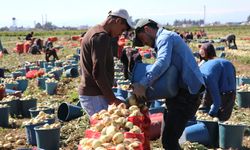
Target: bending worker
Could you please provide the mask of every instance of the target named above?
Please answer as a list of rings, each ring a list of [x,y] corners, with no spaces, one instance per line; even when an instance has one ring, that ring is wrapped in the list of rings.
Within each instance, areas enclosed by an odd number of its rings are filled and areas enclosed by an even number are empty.
[[[179,150],[181,149],[178,141],[182,134],[189,119],[193,118],[200,104],[199,95],[204,89],[204,81],[201,73],[193,55],[190,49],[184,41],[177,33],[158,27],[158,25],[155,21],[148,19],[140,19],[137,23],[135,27],[136,37],[134,43],[135,46],[141,46],[146,45],[154,48],[157,53],[157,57],[155,62],[150,70],[146,72],[145,76],[137,83],[133,83],[133,91],[137,98],[141,99],[145,98],[146,89],[152,85],[172,64],[177,68],[178,72],[178,78],[179,83],[178,84],[180,88],[176,96],[170,99],[167,99],[166,102],[167,109],[164,113],[164,126],[162,136],[162,144],[164,149],[171,150]]]

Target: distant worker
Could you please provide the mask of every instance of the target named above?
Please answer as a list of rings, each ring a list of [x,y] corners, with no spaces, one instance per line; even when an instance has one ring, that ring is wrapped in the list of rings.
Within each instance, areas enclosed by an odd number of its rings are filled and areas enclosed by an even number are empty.
[[[52,41],[46,41],[45,46],[45,58],[48,63],[49,61],[49,59],[52,55],[54,58],[53,59],[59,60],[58,56],[57,55],[57,51],[56,53],[57,49],[58,48],[53,47],[53,45]]]
[[[43,43],[41,39],[35,39],[32,45],[30,46],[29,51],[31,54],[41,54],[42,49],[43,47]]]
[[[228,34],[224,39],[226,46],[228,46],[229,49],[237,49],[236,40],[236,36],[233,34]]]
[[[32,40],[33,34],[35,32],[31,31],[33,32],[28,33],[26,36],[25,40]]]
[[[9,54],[6,48],[3,47],[1,40],[0,41],[0,50],[1,54]]]

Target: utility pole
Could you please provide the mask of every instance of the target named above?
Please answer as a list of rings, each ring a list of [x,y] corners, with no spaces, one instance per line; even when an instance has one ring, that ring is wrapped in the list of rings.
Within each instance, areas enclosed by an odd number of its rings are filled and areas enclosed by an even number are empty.
[[[205,25],[206,13],[206,5],[204,5],[204,16],[203,21],[204,19],[204,25]]]
[[[43,14],[42,16],[42,25],[43,27],[44,23],[43,20],[44,22],[43,18]]]

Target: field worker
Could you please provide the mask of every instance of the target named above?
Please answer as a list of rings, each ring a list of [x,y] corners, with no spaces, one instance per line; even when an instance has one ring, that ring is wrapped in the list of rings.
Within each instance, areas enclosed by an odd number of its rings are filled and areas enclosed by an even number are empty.
[[[216,54],[214,46],[210,43],[204,43],[206,44],[201,44],[203,45],[199,46],[199,56],[200,60],[199,65],[200,66],[210,59],[212,59],[216,57]]]
[[[0,40],[0,52],[2,55],[5,54],[9,54],[6,48],[4,48],[2,44],[1,39]]]
[[[166,104],[167,108],[164,113],[164,124],[162,136],[162,144],[164,149],[169,150],[179,150],[181,149],[178,141],[182,134],[189,119],[193,118],[200,104],[199,96],[201,92],[205,89],[204,85],[204,81],[201,73],[193,55],[190,49],[184,41],[177,33],[158,27],[158,25],[155,21],[148,19],[140,19],[137,23],[135,27],[136,39],[135,37],[134,44],[135,46],[139,46],[146,45],[154,48],[157,53],[157,57],[155,62],[150,70],[146,72],[145,76],[137,83],[133,83],[133,93],[140,99],[145,99],[145,90],[149,87],[168,69],[170,65],[174,65],[178,71],[179,82],[178,84],[180,89],[175,97],[170,99],[166,99]]]
[[[232,63],[227,60],[219,58],[211,57],[207,59],[207,61],[200,66],[201,73],[202,73],[205,81],[206,87],[206,91],[203,96],[202,98],[202,102],[200,108],[201,109],[206,111],[210,116],[214,117],[218,117],[220,121],[225,121],[229,119],[231,115],[235,101],[236,87],[236,76],[235,69]],[[202,46],[204,51],[210,51],[211,53],[215,53],[214,46],[210,43],[205,46],[204,45]]]
[[[57,48],[53,47],[53,42],[48,40],[48,41],[45,42],[45,59],[48,63],[49,61],[51,56],[53,56],[53,60],[59,60],[59,58],[57,54]]]
[[[229,49],[237,49],[236,40],[236,36],[233,34],[228,34],[224,39],[226,46],[228,46]]]
[[[33,34],[35,32],[31,31],[33,32],[28,33],[25,38],[25,40],[32,40]]]
[[[133,27],[131,19],[128,13],[125,9],[118,9],[120,10],[109,11],[108,16],[104,22],[93,27],[89,29],[83,38],[81,45],[80,58],[81,79],[79,87],[79,96],[82,107],[87,111],[90,116],[98,112],[103,109],[107,109],[109,104],[118,104],[121,102],[115,96],[112,90],[114,79],[114,63],[112,50],[111,45],[112,38],[119,37],[123,32],[128,30]]]
[[[35,39],[32,45],[30,46],[29,51],[31,54],[41,54],[41,53],[43,46],[42,40],[38,38],[39,39]]]

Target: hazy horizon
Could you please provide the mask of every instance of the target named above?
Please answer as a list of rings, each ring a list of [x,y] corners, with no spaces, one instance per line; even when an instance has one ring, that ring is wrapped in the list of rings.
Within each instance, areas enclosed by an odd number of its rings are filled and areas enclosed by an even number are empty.
[[[111,0],[102,1],[94,0],[89,1],[79,0],[62,0],[58,1],[54,0],[21,0],[23,1],[15,0],[7,0],[9,1],[4,1],[3,6],[0,10],[0,27],[10,27],[12,24],[12,18],[16,17],[16,26],[33,27],[35,23],[44,23],[47,17],[47,22],[52,22],[53,25],[60,26],[75,26],[86,25],[91,26],[102,22],[107,16],[108,10],[123,8],[127,10],[130,16],[132,16],[133,20],[140,18],[150,18],[161,24],[172,23],[176,20],[181,20],[186,19],[197,20],[204,19],[204,5],[205,7],[205,23],[211,23],[217,21],[222,23],[229,22],[237,22],[246,21],[248,16],[250,15],[250,0],[211,0],[207,1],[203,0],[187,0],[189,1],[179,0],[170,1],[162,0],[153,1],[143,0],[119,0],[121,1]]]

